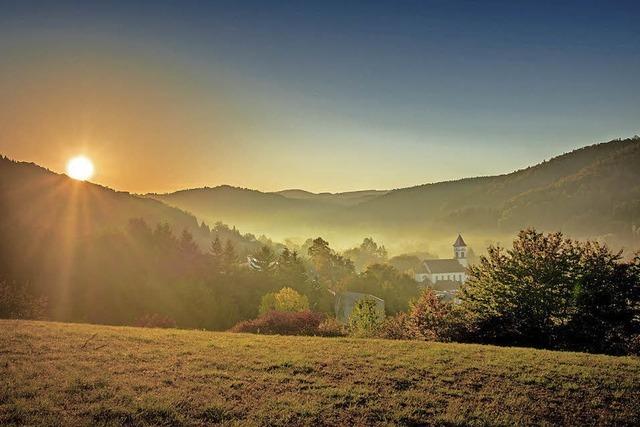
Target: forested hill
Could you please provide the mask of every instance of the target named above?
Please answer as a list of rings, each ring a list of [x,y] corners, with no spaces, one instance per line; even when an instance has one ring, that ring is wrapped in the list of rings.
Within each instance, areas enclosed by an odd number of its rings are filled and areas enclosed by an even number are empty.
[[[152,199],[113,190],[93,183],[76,181],[64,175],[55,173],[32,163],[19,162],[0,156],[0,228],[5,242],[12,236],[21,244],[30,245],[34,247],[43,246],[45,240],[52,241],[63,239],[77,241],[90,237],[124,229],[132,219],[142,219],[152,228],[159,224],[167,224],[176,236],[186,229],[203,248],[207,248],[212,239],[218,236],[224,241],[231,240],[238,249],[245,245],[253,250],[260,246],[253,236],[243,236],[236,230],[217,223],[213,229],[198,222],[195,216],[177,208]]]
[[[463,179],[380,192],[371,191],[336,194],[315,194],[298,190],[286,190],[274,194],[226,186],[182,191],[170,194],[151,196],[180,207],[210,221],[221,220],[255,232],[265,232],[277,239],[293,236],[325,235],[334,240],[339,236],[356,241],[364,235],[375,235],[391,245],[391,240],[408,239],[429,242],[461,230],[484,240],[507,236],[524,227],[533,226],[550,230],[562,230],[579,237],[601,238],[620,245],[637,244],[638,233],[634,231],[640,224],[640,138],[636,137],[588,146],[557,157],[528,168],[504,175]]]
[[[0,204],[3,222],[10,222],[52,231],[64,227],[72,227],[75,235],[79,237],[124,226],[133,218],[141,218],[151,225],[159,223],[168,223],[178,232],[187,229],[197,237],[201,237],[199,224],[194,216],[174,207],[167,206],[161,202],[123,192],[119,192],[93,183],[76,181],[64,175],[54,173],[32,163],[18,162],[0,156]]]
[[[473,228],[482,227],[516,229],[530,225],[581,230],[617,228],[619,222],[628,223],[634,218],[622,215],[621,209],[635,208],[635,213],[640,215],[640,137],[588,146],[554,158],[534,166],[505,175],[464,179],[395,190],[357,206],[351,211],[355,215],[368,220],[380,223],[390,219],[417,222],[427,221]]]

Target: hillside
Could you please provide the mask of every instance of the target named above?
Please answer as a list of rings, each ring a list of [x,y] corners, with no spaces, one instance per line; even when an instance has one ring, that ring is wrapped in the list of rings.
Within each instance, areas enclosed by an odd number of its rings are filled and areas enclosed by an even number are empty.
[[[0,424],[55,425],[208,425],[218,423],[260,425],[460,425],[464,424],[487,425],[633,425],[640,417],[640,359],[486,346],[398,341],[246,335],[239,334],[0,320]]]
[[[221,220],[254,232],[264,232],[277,239],[289,237],[305,238],[315,234],[323,235],[343,247],[351,246],[368,235],[382,239],[389,249],[397,251],[429,250],[441,241],[448,257],[451,236],[460,231],[477,243],[508,239],[519,229],[531,226],[549,230],[561,230],[579,238],[589,237],[602,239],[617,246],[637,247],[640,243],[640,234],[632,230],[640,225],[640,137],[587,146],[534,166],[504,175],[463,179],[387,191],[368,191],[337,194],[316,194],[298,190],[287,190],[274,194],[225,186],[221,187],[180,191],[176,193],[152,196],[173,205],[185,209],[209,221]]]
[[[313,200],[334,204],[341,206],[353,206],[373,199],[389,192],[388,191],[378,190],[366,190],[338,193],[314,193],[298,189],[293,190],[283,190],[276,193],[284,196],[290,199]]]
[[[610,221],[614,219],[611,202],[622,203],[640,199],[640,139],[628,139],[593,145],[570,152],[526,169],[498,176],[463,179],[456,181],[437,183],[396,190],[355,207],[354,212],[371,221],[379,223],[385,220],[425,221],[453,225],[460,222],[476,222],[471,228],[487,227],[498,228],[505,216],[512,219],[506,228],[514,230],[531,225],[564,228],[569,216],[584,212],[585,204],[594,209],[592,221],[601,222],[595,215],[604,213]],[[581,187],[583,191],[570,197],[557,190],[570,182],[573,187]],[[528,207],[532,209],[521,209],[516,214],[508,214],[515,206]],[[541,212],[545,212],[548,219],[542,223],[538,218]],[[549,204],[539,205],[543,201],[553,201],[553,209],[549,209]],[[562,206],[569,212],[556,212],[558,205]],[[601,185],[616,192],[602,191]],[[605,182],[597,187],[593,186],[599,182]]]
[[[88,235],[126,226],[131,218],[141,218],[150,224],[168,223],[176,230],[188,229],[197,237],[201,237],[199,224],[194,216],[155,200],[113,190],[93,183],[76,181],[62,174],[57,174],[31,163],[16,162],[0,156],[0,204],[3,222],[16,226],[29,226],[50,230],[69,225],[79,238]]]
[[[211,223],[212,229],[198,222],[195,216],[182,210],[154,199],[111,189],[94,183],[77,181],[62,174],[55,173],[32,163],[13,161],[0,155],[0,226],[9,229],[18,229],[22,228],[37,229],[41,235],[49,235],[61,232],[73,232],[73,238],[79,240],[85,237],[106,233],[126,227],[131,219],[142,219],[153,228],[158,224],[168,224],[174,233],[178,234],[185,230],[189,231],[197,242],[204,248],[208,248],[212,239],[219,235],[224,241],[232,240],[234,244],[254,250],[260,246],[252,236],[243,236],[238,231],[219,224]]]
[[[183,229],[189,231],[204,250],[208,249],[212,239],[219,237],[224,245],[229,240],[238,255],[257,250],[262,245],[252,236],[242,235],[236,230],[217,223],[212,229],[205,225],[199,225],[194,216],[158,201],[117,191],[87,182],[79,182],[29,163],[16,162],[0,156],[0,274],[0,281],[15,282],[28,285],[37,294],[47,298],[52,316],[57,319],[105,321],[128,315],[127,322],[132,322],[131,303],[141,304],[152,299],[144,294],[149,291],[145,286],[159,286],[162,278],[169,280],[181,274],[180,265],[172,256],[160,273],[144,263],[161,259],[159,251],[142,256],[152,236],[161,241],[164,253],[181,244],[188,248],[190,243],[187,239],[181,241]],[[147,230],[138,221],[135,227],[129,222],[133,219],[144,219]],[[161,277],[150,276],[153,270]],[[155,228],[161,223],[169,226]],[[172,302],[180,298],[166,298]],[[160,293],[156,288],[153,295]]]
[[[169,194],[150,194],[146,197],[160,200],[170,205],[179,207],[193,213],[208,222],[220,221],[233,224],[256,234],[270,234],[272,224],[292,223],[302,227],[313,227],[314,223],[320,221],[323,215],[332,214],[338,207],[333,204],[311,198],[297,197],[291,198],[275,193],[265,193],[255,190],[232,187],[226,185],[212,188],[203,188],[179,191]]]

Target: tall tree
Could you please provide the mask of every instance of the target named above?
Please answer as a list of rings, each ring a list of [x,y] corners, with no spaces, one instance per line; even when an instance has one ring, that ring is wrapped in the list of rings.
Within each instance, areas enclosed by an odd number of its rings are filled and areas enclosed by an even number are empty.
[[[469,267],[470,278],[462,289],[459,307],[472,317],[479,341],[515,345],[530,345],[542,347],[561,347],[579,350],[615,352],[626,347],[626,341],[640,333],[640,280],[637,257],[629,262],[623,262],[620,253],[613,253],[606,247],[594,242],[583,243],[564,238],[561,233],[543,234],[529,228],[520,232],[511,249],[489,246],[487,255],[480,258],[479,264]]]

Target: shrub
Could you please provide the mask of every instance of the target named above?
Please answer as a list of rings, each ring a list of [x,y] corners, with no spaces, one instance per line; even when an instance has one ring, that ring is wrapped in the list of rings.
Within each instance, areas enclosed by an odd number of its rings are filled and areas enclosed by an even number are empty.
[[[275,293],[269,293],[263,296],[261,302],[259,309],[259,314],[264,314],[273,311],[296,312],[309,310],[309,302],[307,297],[288,287],[286,287]]]
[[[338,322],[335,318],[331,317],[327,317],[318,327],[319,335],[329,337],[343,336],[346,335],[345,329],[343,325]]]
[[[48,303],[46,297],[38,296],[30,292],[27,285],[14,282],[0,281],[0,318],[29,319],[44,319]]]
[[[407,321],[408,333],[415,338],[430,341],[447,341],[449,337],[446,336],[445,329],[449,312],[448,304],[440,301],[432,289],[426,288],[417,300],[411,303],[411,305]]]
[[[414,337],[409,327],[409,318],[408,314],[404,312],[400,312],[394,316],[387,317],[382,323],[378,333],[378,337],[386,339],[413,339]]]
[[[362,298],[356,302],[349,318],[349,330],[351,335],[359,337],[370,337],[375,336],[378,332],[383,320],[384,313],[380,313],[376,301],[370,298]]]
[[[137,319],[134,325],[140,327],[157,328],[176,328],[176,321],[169,316],[161,314],[154,313],[152,314],[146,314]]]
[[[230,331],[271,335],[302,335],[319,336],[327,334],[326,326],[320,327],[326,320],[326,316],[322,313],[307,311],[293,312],[271,311],[262,315],[255,319],[241,322],[235,325]]]

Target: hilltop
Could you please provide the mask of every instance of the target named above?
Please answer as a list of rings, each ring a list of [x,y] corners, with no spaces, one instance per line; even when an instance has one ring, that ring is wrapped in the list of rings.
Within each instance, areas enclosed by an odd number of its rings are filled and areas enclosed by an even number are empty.
[[[208,332],[0,320],[0,424],[133,425],[208,425],[218,423],[260,425],[427,425],[541,425],[633,425],[640,416],[640,359],[489,346],[361,339],[267,336]]]
[[[126,226],[131,218],[142,218],[150,224],[168,223],[177,231],[188,230],[198,238],[202,237],[196,217],[178,208],[169,206],[159,201],[112,189],[93,183],[74,180],[63,174],[58,174],[32,163],[13,161],[0,155],[0,200],[4,222],[13,226],[22,226],[37,227],[47,231],[53,231],[65,224],[73,223],[75,236],[80,237],[120,227]]]
[[[285,190],[273,194],[227,186],[179,191],[175,193],[150,196],[187,210],[208,221],[222,220],[253,232],[263,232],[278,240],[293,236],[304,237],[317,234],[337,240],[338,245],[351,245],[366,235],[378,236],[391,246],[403,240],[429,242],[448,238],[458,231],[463,231],[477,241],[507,239],[520,229],[531,226],[550,231],[561,230],[575,237],[603,239],[615,245],[632,246],[639,244],[640,236],[636,229],[640,224],[640,138],[615,140],[578,149],[525,169],[503,175],[461,179],[387,191],[368,191],[333,194],[316,194],[300,190]],[[424,250],[426,246],[413,246],[412,250]],[[447,248],[451,242],[444,240]]]
[[[207,225],[200,223],[194,215],[154,199],[116,190],[93,183],[74,180],[63,174],[58,174],[33,163],[15,161],[0,155],[0,229],[9,234],[21,235],[21,239],[30,239],[35,229],[38,238],[54,239],[64,232],[68,238],[76,241],[127,227],[131,219],[142,219],[153,228],[158,224],[167,224],[174,233],[179,234],[184,230],[188,231],[203,248],[207,247],[216,235],[232,240],[237,244],[254,250],[261,246],[252,236],[244,236],[235,230],[211,223],[213,230]],[[0,254],[3,247],[0,243]]]

